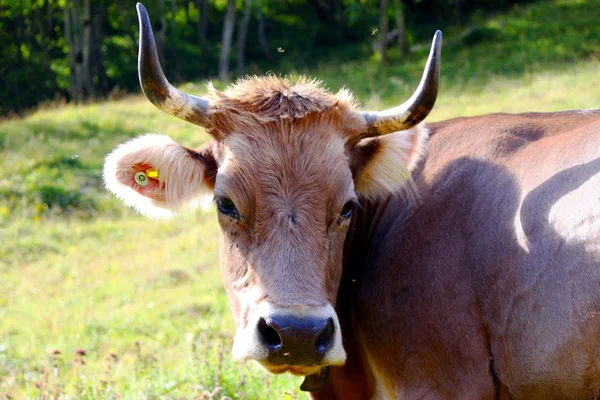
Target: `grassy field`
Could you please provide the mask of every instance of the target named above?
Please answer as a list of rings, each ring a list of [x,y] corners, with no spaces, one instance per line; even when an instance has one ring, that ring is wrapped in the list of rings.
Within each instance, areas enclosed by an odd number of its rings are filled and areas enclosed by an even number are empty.
[[[247,398],[304,398],[298,390],[301,379],[285,376],[269,376],[256,367],[234,363],[229,354],[234,327],[218,271],[218,228],[214,214],[193,214],[166,222],[149,221],[132,213],[106,193],[101,184],[102,157],[118,143],[143,132],[162,132],[191,147],[208,139],[202,130],[159,112],[139,95],[119,101],[98,104],[41,109],[25,119],[0,121],[0,397],[13,398]],[[474,25],[445,32],[440,97],[430,120],[493,112],[543,111],[600,107],[600,28],[597,23],[597,1],[570,0],[536,4],[485,20],[474,20]],[[425,43],[406,60],[383,68],[373,59],[341,65],[324,64],[316,71],[295,71],[321,77],[334,90],[346,84],[367,108],[377,108],[402,102],[416,86],[427,51]],[[202,94],[204,84],[188,84],[184,89]]]

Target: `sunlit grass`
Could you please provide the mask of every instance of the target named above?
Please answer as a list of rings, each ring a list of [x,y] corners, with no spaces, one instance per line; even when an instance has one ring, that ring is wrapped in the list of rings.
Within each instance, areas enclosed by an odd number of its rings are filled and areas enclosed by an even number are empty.
[[[101,178],[102,158],[117,144],[143,132],[162,132],[193,148],[208,139],[203,130],[159,112],[141,96],[131,96],[124,100],[97,104],[41,109],[24,119],[0,122],[0,393],[17,398],[52,398],[56,392],[67,398],[190,398],[227,396],[246,399],[299,397],[300,379],[286,376],[273,377],[252,366],[244,366],[232,361],[229,353],[234,327],[218,271],[218,230],[215,216],[193,214],[167,222],[148,221],[129,211],[103,189]],[[562,1],[519,9],[482,22],[472,38],[453,45],[452,31],[446,34],[440,95],[429,121],[490,112],[546,111],[600,107],[599,63],[594,47],[600,31],[593,15],[580,8],[592,2]],[[333,90],[347,85],[366,108],[377,109],[401,103],[415,89],[427,53],[426,44],[407,59],[382,68],[370,59],[342,65],[325,64],[317,71],[305,71],[324,80]],[[201,95],[205,84],[189,84],[184,88]],[[539,21],[545,16],[554,23],[545,26]],[[570,24],[579,17],[576,30]]]
[[[280,398],[285,391],[295,394],[299,379],[267,377],[255,367],[239,365],[229,355],[233,325],[216,266],[218,238],[214,216],[208,215],[160,223],[133,216],[120,220],[104,220],[43,223],[17,222],[10,224],[4,232],[14,239],[15,251],[6,255],[16,263],[3,266],[1,281],[0,326],[0,390],[33,397],[48,390],[49,399],[59,383],[61,393],[71,394],[72,398],[101,397],[114,392],[129,398],[157,397],[171,393],[195,398],[220,386],[219,394],[254,399],[273,392],[273,398]],[[51,357],[54,350],[59,350],[60,377],[56,377]],[[76,363],[78,348],[85,351],[85,366]],[[22,260],[21,250],[38,249],[36,260],[31,253]]]

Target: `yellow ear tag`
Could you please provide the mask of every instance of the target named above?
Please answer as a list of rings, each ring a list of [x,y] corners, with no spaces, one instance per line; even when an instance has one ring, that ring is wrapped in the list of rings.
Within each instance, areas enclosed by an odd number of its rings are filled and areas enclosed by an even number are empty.
[[[151,178],[158,179],[159,175],[158,171],[154,169],[147,169],[146,172],[147,176]]]
[[[147,185],[148,183],[148,178],[146,174],[146,173],[139,171],[141,172],[137,172],[134,176],[134,179],[137,185],[142,186],[142,187]]]

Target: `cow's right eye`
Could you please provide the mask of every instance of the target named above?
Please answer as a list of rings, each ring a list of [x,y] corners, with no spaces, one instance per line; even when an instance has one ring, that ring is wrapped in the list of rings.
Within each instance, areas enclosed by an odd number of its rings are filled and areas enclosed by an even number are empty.
[[[224,214],[232,217],[237,218],[239,217],[239,212],[232,200],[228,198],[218,198],[216,201],[217,207],[219,211],[220,212]]]
[[[355,205],[355,201],[351,200],[346,203],[342,209],[340,213],[340,218],[343,220],[347,220],[351,218],[352,216],[353,209]]]

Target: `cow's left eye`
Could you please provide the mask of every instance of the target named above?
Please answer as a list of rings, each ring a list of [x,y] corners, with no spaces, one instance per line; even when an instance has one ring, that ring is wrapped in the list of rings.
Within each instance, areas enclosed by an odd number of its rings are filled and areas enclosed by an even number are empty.
[[[340,218],[344,220],[350,219],[352,216],[353,209],[355,205],[355,201],[350,201],[346,202],[340,213]]]
[[[237,208],[231,199],[225,197],[221,197],[216,199],[216,204],[219,211],[220,212],[235,218],[239,218],[239,212]]]

